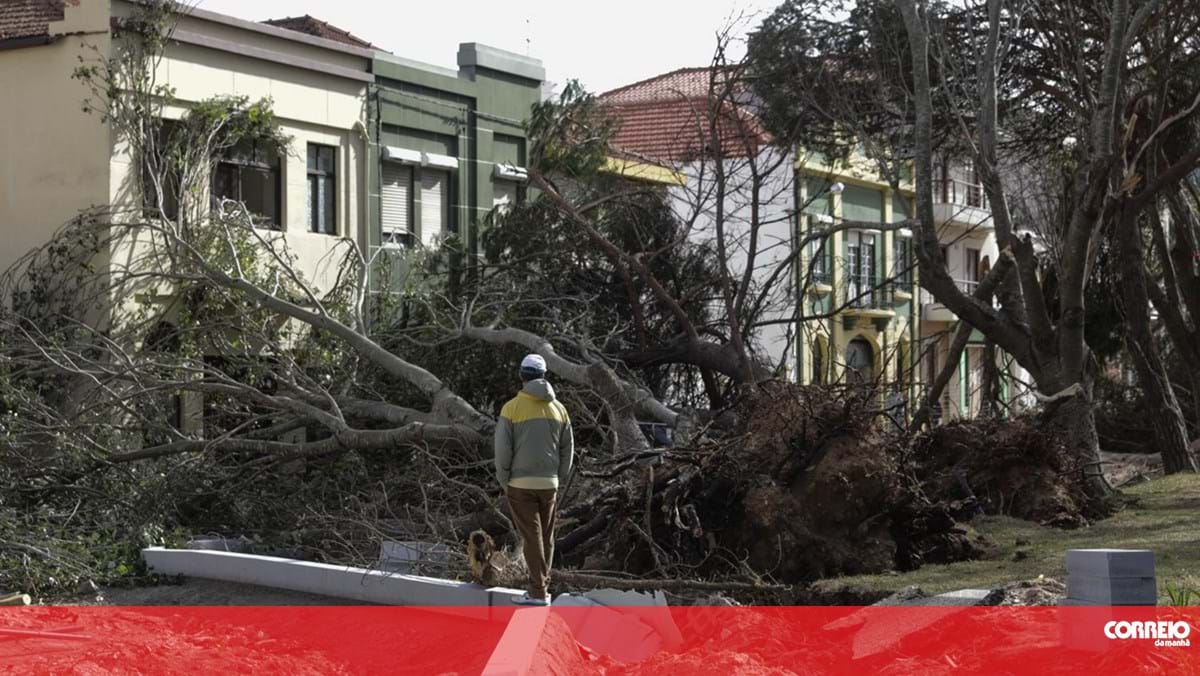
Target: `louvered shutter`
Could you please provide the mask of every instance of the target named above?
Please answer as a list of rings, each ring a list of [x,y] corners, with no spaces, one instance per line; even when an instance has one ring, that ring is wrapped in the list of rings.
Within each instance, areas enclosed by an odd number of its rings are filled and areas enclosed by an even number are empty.
[[[518,186],[515,182],[509,181],[494,181],[493,186],[494,194],[493,207],[500,207],[501,212],[505,212],[512,208],[517,202]]]
[[[382,172],[381,206],[382,216],[381,220],[384,243],[401,243],[406,235],[411,232],[410,208],[412,176],[411,167],[391,162],[384,162]]]
[[[434,247],[438,246],[447,227],[449,202],[448,195],[449,177],[447,172],[435,170],[426,169],[422,171],[421,216],[421,241],[427,247]]]

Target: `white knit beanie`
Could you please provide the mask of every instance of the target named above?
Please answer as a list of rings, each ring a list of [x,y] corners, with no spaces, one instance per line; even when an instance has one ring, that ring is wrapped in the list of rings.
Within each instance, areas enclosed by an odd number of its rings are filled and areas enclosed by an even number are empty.
[[[539,354],[529,354],[521,362],[520,370],[525,373],[538,374],[544,374],[547,369],[546,361]]]

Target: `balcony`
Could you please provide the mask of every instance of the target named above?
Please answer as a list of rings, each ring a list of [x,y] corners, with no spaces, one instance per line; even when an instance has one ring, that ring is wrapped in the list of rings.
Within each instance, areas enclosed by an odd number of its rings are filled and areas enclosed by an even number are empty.
[[[938,322],[953,322],[958,320],[957,316],[948,308],[939,302],[927,291],[921,289],[920,296],[922,308],[922,317],[925,321]],[[954,280],[960,291],[967,295],[973,295],[978,288],[979,282],[974,280]]]
[[[934,182],[934,210],[935,222],[940,224],[947,223],[982,231],[990,231],[994,229],[988,199],[982,185],[954,179],[943,179]]]
[[[881,280],[863,275],[847,275],[844,295],[846,307],[842,312],[844,327],[849,330],[856,327],[861,319],[873,322],[877,330],[883,330],[895,315],[895,304],[894,287],[889,283],[881,284]]]
[[[826,295],[832,291],[832,274],[824,265],[815,267],[810,271],[810,275],[808,280],[807,293],[818,295]]]

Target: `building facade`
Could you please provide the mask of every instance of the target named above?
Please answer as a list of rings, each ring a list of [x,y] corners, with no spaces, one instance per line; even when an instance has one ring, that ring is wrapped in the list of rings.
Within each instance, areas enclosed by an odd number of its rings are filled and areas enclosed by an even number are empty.
[[[477,252],[479,229],[492,209],[524,198],[528,141],[523,126],[533,105],[539,101],[545,73],[540,61],[475,43],[460,45],[457,72],[378,52],[373,64],[376,81],[369,104],[372,137],[368,242],[371,247],[437,246],[448,237],[456,236],[468,251]]]
[[[912,231],[894,225],[909,219],[913,195],[904,184],[898,192],[861,158],[830,162],[811,153],[799,152],[796,165],[797,241],[812,240],[801,254],[797,286],[804,309],[797,330],[797,381],[806,384],[846,383],[882,386],[888,394],[910,402],[918,394],[921,381],[918,367],[921,315],[916,272],[912,256]]]
[[[903,225],[914,213],[912,181],[902,181],[895,187],[878,173],[874,163],[859,155],[834,161],[801,149],[780,150],[756,124],[752,98],[739,107],[738,134],[713,140],[705,130],[722,129],[724,118],[712,127],[705,118],[712,84],[719,79],[709,67],[669,72],[604,94],[600,98],[618,120],[614,142],[619,150],[673,170],[682,180],[669,188],[680,219],[695,219],[691,237],[699,242],[712,240],[712,149],[718,147],[726,173],[736,178],[754,157],[759,165],[774,168],[754,200],[744,193],[730,195],[726,207],[732,246],[728,262],[735,275],[746,271],[748,251],[756,251],[752,277],[765,283],[780,263],[795,260],[789,282],[776,287],[771,310],[753,337],[758,354],[779,367],[782,376],[802,384],[859,384],[874,388],[882,402],[910,414],[945,364],[958,319],[920,288],[911,229]],[[952,157],[939,161],[934,204],[940,239],[950,272],[965,292],[972,292],[999,255],[985,195],[970,165]],[[936,420],[976,416],[982,412],[989,360],[993,358],[1002,407],[1021,406],[1023,371],[1001,352],[987,349],[983,336],[975,331],[933,413]],[[754,237],[749,236],[749,205],[756,205]],[[787,161],[776,166],[770,158],[787,152]]]
[[[639,167],[636,173],[667,187],[673,212],[680,223],[687,224],[687,237],[693,244],[716,251],[724,249],[726,268],[738,279],[750,268],[751,296],[762,301],[759,323],[750,334],[750,348],[760,360],[775,367],[781,376],[794,380],[795,290],[789,262],[794,234],[793,151],[775,145],[758,121],[751,98],[739,92],[723,93],[717,105],[710,105],[716,91],[723,91],[710,68],[682,68],[604,93],[598,99],[617,122],[612,144],[627,164]],[[727,314],[722,302],[713,300],[714,316]],[[724,194],[718,235],[718,193]],[[719,180],[715,170],[718,162],[722,171]]]
[[[914,214],[911,185],[901,184],[899,192],[870,169],[870,164],[857,159],[832,164],[809,158],[797,164],[800,211],[799,232],[810,233],[838,224],[845,229],[809,246],[798,273],[806,292],[806,315],[819,318],[802,324],[797,366],[803,383],[872,383],[911,412],[946,365],[959,318],[920,287],[910,228],[895,227]],[[999,253],[987,198],[969,162],[953,156],[939,158],[935,166],[934,216],[947,271],[964,293],[973,293],[994,264]],[[973,330],[933,411],[934,421],[976,417],[984,412],[987,386],[991,382],[1002,413],[1016,411],[1028,405],[1027,373],[1002,351],[990,349],[982,333]],[[889,229],[870,228],[869,223],[893,224]]]
[[[243,151],[221,159],[209,187],[213,198],[243,202],[263,228],[281,232],[303,275],[319,290],[329,288],[337,277],[338,246],[350,239],[369,254],[384,248],[436,247],[448,237],[457,235],[474,251],[480,225],[495,206],[521,199],[525,192],[525,119],[540,96],[544,72],[539,61],[475,43],[460,45],[458,71],[399,58],[309,15],[258,23],[189,7],[179,18],[155,77],[173,89],[177,100],[163,113],[168,120],[183,117],[189,105],[218,96],[244,96],[252,101],[269,98],[282,132],[292,143],[276,157]],[[0,260],[4,270],[31,249],[47,242],[61,226],[89,207],[138,205],[141,173],[100,117],[81,110],[89,91],[71,75],[80,64],[113,55],[113,23],[136,12],[136,3],[120,0],[16,0],[0,12],[0,78],[6,85],[0,108],[0,223],[7,239]]]
[[[374,51],[277,27],[194,9],[179,17],[155,77],[174,90],[175,101],[162,112],[167,123],[184,115],[189,105],[218,96],[243,96],[252,101],[269,98],[280,126],[290,145],[277,155],[235,151],[220,159],[208,187],[212,198],[243,202],[261,228],[279,232],[295,255],[299,271],[318,289],[329,289],[336,275],[334,251],[345,238],[365,243],[368,222],[365,172],[370,144],[366,110]],[[44,24],[42,43],[0,51],[0,71],[5,71],[5,105],[18,109],[6,119],[0,174],[4,192],[0,214],[6,237],[19,233],[5,248],[3,267],[52,237],[56,230],[80,212],[94,206],[137,207],[142,203],[142,171],[131,154],[97,115],[84,113],[81,104],[90,92],[70,75],[79,64],[112,56],[115,41],[110,26],[137,11],[137,4],[118,0],[82,0],[77,3],[56,3],[63,20]]]

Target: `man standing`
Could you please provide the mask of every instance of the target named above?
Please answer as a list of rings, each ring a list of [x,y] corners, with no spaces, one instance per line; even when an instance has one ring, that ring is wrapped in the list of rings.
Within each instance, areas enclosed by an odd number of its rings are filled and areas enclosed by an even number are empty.
[[[529,591],[514,602],[525,605],[549,605],[548,586],[553,555],[555,510],[558,487],[565,482],[573,463],[574,445],[571,423],[565,407],[557,400],[553,389],[546,379],[546,362],[540,355],[533,354],[524,358],[519,371],[524,386],[517,396],[504,405],[496,428],[495,441],[495,462],[497,478],[506,491],[514,523],[523,541],[523,553],[529,573]]]

